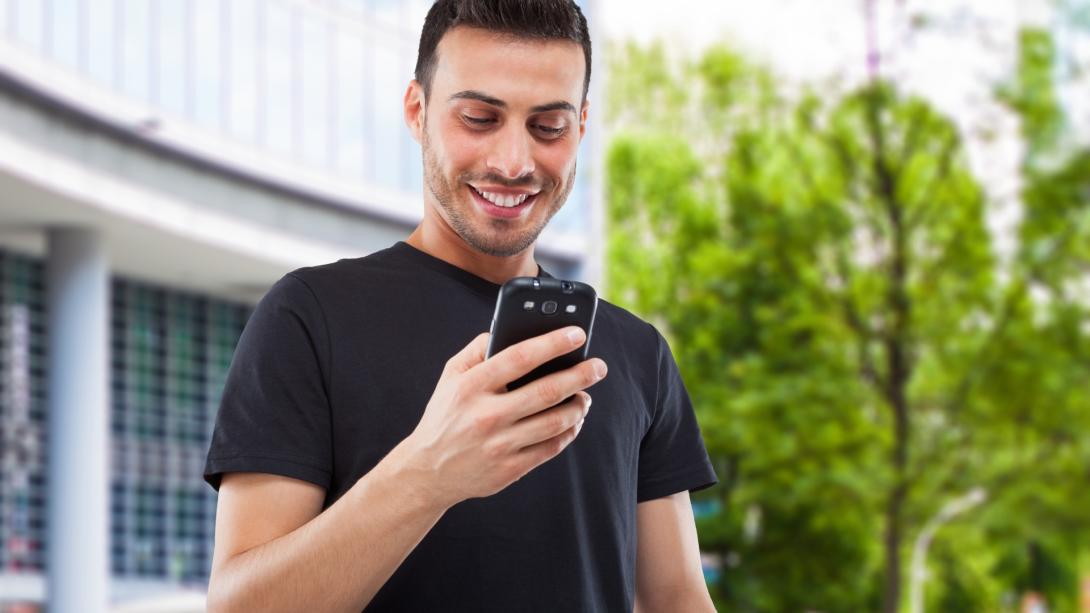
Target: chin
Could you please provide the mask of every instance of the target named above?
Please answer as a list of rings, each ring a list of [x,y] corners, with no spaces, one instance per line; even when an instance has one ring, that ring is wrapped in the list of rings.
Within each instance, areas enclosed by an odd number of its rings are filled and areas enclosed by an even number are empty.
[[[544,227],[532,227],[532,222],[525,221],[517,226],[501,222],[496,224],[493,220],[481,220],[470,218],[467,224],[463,216],[452,216],[450,226],[465,242],[479,252],[496,257],[511,257],[522,253],[534,244]]]
[[[516,235],[497,236],[496,233],[486,230],[482,232],[458,232],[465,242],[481,253],[497,257],[510,257],[520,254],[533,245],[537,238],[537,234],[532,233],[520,232]]]

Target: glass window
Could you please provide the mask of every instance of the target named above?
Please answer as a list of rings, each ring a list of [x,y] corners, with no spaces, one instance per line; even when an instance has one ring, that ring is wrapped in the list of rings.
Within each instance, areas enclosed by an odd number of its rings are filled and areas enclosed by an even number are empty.
[[[330,48],[336,41],[332,24],[322,22],[314,18],[304,17],[299,25],[301,61],[300,82],[296,84],[301,99],[303,128],[301,137],[302,159],[310,165],[328,167],[332,164],[329,159],[330,109]]]
[[[79,70],[81,61],[79,48],[81,37],[80,11],[79,0],[52,0],[50,4],[50,48],[50,53],[55,61],[73,70]]]
[[[116,87],[120,75],[114,74],[120,45],[116,30],[118,15],[116,2],[109,0],[103,0],[94,4],[94,10],[86,11],[86,30],[87,42],[86,75],[100,84],[109,87]]]
[[[112,347],[123,357],[113,360],[113,478],[111,508],[113,542],[111,552],[113,572],[123,576],[144,577],[201,583],[208,575],[214,528],[215,492],[204,485],[202,477],[204,458],[231,356],[249,312],[245,306],[119,279],[113,285],[114,306]]]
[[[403,20],[405,13],[404,0],[364,0],[377,25],[388,27],[400,27],[404,26]]]
[[[192,93],[192,117],[195,122],[211,129],[223,129],[223,90],[225,82],[224,48],[225,2],[200,1],[191,3],[193,31],[189,33],[192,38]]]
[[[14,8],[15,15],[14,22],[16,38],[19,42],[40,53],[44,51],[43,29],[44,23],[43,4],[38,0],[8,0],[14,3]]]
[[[351,33],[339,32],[337,36],[336,67],[335,75],[337,100],[336,109],[337,116],[335,137],[336,145],[336,158],[335,169],[338,173],[357,178],[369,178],[365,172],[367,161],[367,151],[365,141],[366,128],[364,118],[369,115],[365,99],[366,75],[365,48],[361,36]]]
[[[263,54],[265,59],[265,87],[263,104],[265,108],[265,122],[262,128],[264,132],[260,136],[272,151],[286,155],[292,155],[292,132],[294,87],[291,78],[294,47],[292,39],[292,27],[291,12],[276,4],[268,3],[265,10],[265,47],[256,51]]]
[[[151,36],[149,3],[139,0],[121,0],[120,37],[122,50],[120,60],[122,68],[121,91],[132,98],[147,102],[151,102],[150,82],[151,58]]]
[[[389,46],[372,45],[371,52],[373,79],[370,84],[371,107],[373,120],[372,147],[376,154],[372,157],[374,182],[379,185],[392,188],[403,187],[403,169],[401,149],[406,128],[403,122],[401,93],[408,83],[408,79],[400,69],[402,64],[399,51]]]
[[[34,355],[42,355],[46,341],[39,324],[43,313],[43,298],[40,280],[43,271],[37,261],[0,251],[0,391],[0,422],[3,426],[0,430],[0,573],[39,572],[44,569],[45,536],[46,417],[44,408],[45,382],[40,370],[36,368]]]
[[[230,0],[226,5],[228,22],[229,42],[226,78],[230,80],[230,86],[227,105],[228,109],[227,126],[228,134],[243,142],[254,144],[258,143],[259,103],[260,71],[264,68],[259,52],[261,48],[262,30],[259,26],[262,13],[256,0]]]
[[[178,117],[188,117],[188,107],[186,98],[187,80],[187,50],[188,16],[184,0],[160,0],[152,4],[154,17],[156,21],[155,40],[151,41],[158,59],[156,70],[156,102],[159,107]]]
[[[286,155],[293,155],[293,99],[295,93],[292,80],[294,54],[292,13],[287,9],[270,2],[265,9],[265,21],[266,43],[264,49],[257,50],[265,57],[265,87],[263,104],[265,112],[262,138],[265,144],[273,151]]]
[[[415,61],[415,54],[402,52],[399,57],[400,72],[399,77],[402,82],[399,87],[391,92],[395,98],[398,118],[397,125],[399,130],[401,175],[400,187],[410,191],[415,195],[420,193],[422,186],[422,175],[423,171],[420,148],[418,144],[413,138],[403,120],[402,93],[412,79]],[[413,201],[420,201],[421,199],[417,198]]]
[[[367,3],[367,0],[337,0],[338,7],[353,11],[360,11],[364,10]]]

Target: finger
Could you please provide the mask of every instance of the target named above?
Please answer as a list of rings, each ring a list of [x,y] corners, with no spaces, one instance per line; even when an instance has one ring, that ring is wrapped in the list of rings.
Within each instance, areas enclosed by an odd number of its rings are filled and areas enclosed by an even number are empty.
[[[529,467],[527,472],[558,455],[575,439],[581,427],[581,422],[565,430],[561,434],[522,449],[517,454]]]
[[[512,423],[565,401],[577,392],[591,386],[604,377],[607,370],[605,362],[599,358],[591,358],[567,369],[552,373],[507,393],[504,398],[504,404],[511,407],[506,414]]]
[[[583,344],[586,338],[585,333],[579,326],[567,326],[539,336],[522,341],[505,349],[477,366],[475,376],[479,378],[482,386],[497,391],[503,389],[506,384],[517,379],[553,358],[567,354]],[[560,396],[556,402],[564,399]]]
[[[508,448],[521,449],[554,437],[573,427],[583,420],[591,404],[591,396],[585,392],[580,391],[569,401],[557,406],[522,419],[516,423],[504,433],[503,439],[508,442]]]
[[[448,360],[444,369],[444,373],[450,373],[457,374],[464,373],[480,363],[484,362],[490,335],[488,332],[483,332],[477,336],[466,346]]]

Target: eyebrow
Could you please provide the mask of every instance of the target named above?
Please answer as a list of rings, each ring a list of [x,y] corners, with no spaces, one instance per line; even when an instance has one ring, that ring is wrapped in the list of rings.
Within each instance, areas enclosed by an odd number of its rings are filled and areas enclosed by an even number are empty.
[[[495,107],[506,109],[508,105],[502,100],[474,90],[466,90],[454,94],[449,97],[447,101],[452,101],[458,99],[465,99],[476,100]],[[560,110],[569,111],[573,113],[577,112],[574,106],[570,103],[566,101],[557,101],[535,106],[530,109],[532,113],[539,113]]]

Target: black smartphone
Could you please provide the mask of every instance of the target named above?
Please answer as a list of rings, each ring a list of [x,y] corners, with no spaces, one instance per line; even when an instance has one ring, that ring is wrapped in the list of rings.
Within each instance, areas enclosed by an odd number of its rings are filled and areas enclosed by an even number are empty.
[[[508,384],[507,390],[513,390],[541,377],[574,366],[588,358],[597,304],[597,292],[587,283],[545,277],[515,277],[504,283],[500,289],[491,325],[486,359],[519,342],[570,325],[580,326],[586,334],[586,341],[573,351],[546,362],[525,375]]]

